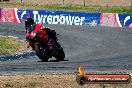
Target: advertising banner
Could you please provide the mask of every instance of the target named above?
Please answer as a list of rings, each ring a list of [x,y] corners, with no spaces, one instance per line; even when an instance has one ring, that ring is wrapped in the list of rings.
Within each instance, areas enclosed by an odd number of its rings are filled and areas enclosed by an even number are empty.
[[[132,28],[132,14],[116,14],[116,19],[119,26],[120,27],[125,27]]]
[[[1,15],[2,17],[1,12],[1,7],[0,10],[0,23],[1,21]]]
[[[18,22],[16,18],[17,13],[16,15],[15,10],[14,8],[1,8],[1,21],[4,22]]]
[[[118,27],[118,24],[116,18],[116,14],[110,13],[102,13],[100,19],[100,26],[104,26],[113,27]]]
[[[109,13],[102,13],[100,19],[100,25],[102,26],[115,27],[125,27],[132,28],[132,14],[123,14]]]
[[[73,12],[57,11],[41,10],[30,10],[26,9],[28,10],[17,10],[17,15],[19,19],[18,18],[18,22],[23,22],[23,20],[24,20],[28,17],[34,18],[36,22],[42,22],[44,24],[58,24],[73,25],[83,25],[96,26],[100,25],[100,13],[94,13],[78,12]]]
[[[132,14],[125,14],[109,13],[96,13],[80,12],[75,12],[59,11],[43,10],[32,10],[28,9],[24,10],[13,8],[1,8],[0,11],[0,22],[15,22],[24,23],[25,19],[29,17],[33,18],[35,21],[36,22],[40,22],[44,24],[56,24],[73,25],[82,25],[95,26],[99,26],[116,27],[127,27],[132,28]]]

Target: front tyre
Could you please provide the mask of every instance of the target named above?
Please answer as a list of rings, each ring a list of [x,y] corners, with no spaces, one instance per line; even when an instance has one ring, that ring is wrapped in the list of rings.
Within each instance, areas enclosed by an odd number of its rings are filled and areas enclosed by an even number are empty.
[[[44,62],[47,62],[49,58],[48,57],[46,53],[46,49],[40,45],[35,45],[35,51],[40,60]]]

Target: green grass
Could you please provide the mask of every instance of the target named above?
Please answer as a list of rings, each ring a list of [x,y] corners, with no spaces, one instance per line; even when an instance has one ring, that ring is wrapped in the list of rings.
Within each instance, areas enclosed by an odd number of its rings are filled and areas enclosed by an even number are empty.
[[[20,51],[18,50],[22,47],[19,46],[23,46],[23,43],[13,38],[5,37],[0,37],[0,55],[7,54],[12,54],[18,52]]]
[[[8,88],[13,88],[13,84],[9,82],[5,83],[5,86],[3,87]]]
[[[106,13],[125,13],[129,14],[132,13],[132,7],[108,7],[110,8],[104,7],[94,6],[90,7],[92,6],[87,7],[81,6],[73,6],[59,5],[43,5],[28,3],[24,3],[20,4],[22,3],[7,2],[0,2],[0,7],[3,8],[12,8],[27,9],[27,8],[30,9],[45,10],[55,10],[68,11],[83,12],[91,12]]]

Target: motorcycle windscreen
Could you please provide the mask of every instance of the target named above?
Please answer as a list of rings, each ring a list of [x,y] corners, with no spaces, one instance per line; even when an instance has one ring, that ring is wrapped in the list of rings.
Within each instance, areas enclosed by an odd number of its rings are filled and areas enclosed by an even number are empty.
[[[34,30],[34,26],[32,25],[28,27],[27,32],[29,33],[33,31]]]

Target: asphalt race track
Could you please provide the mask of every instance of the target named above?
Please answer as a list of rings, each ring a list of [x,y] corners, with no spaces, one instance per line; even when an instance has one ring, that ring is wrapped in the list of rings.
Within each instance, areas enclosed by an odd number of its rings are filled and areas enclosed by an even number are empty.
[[[130,29],[116,28],[98,27],[78,26],[74,26],[54,25],[45,25],[52,29],[56,30],[56,32],[60,34],[58,37],[60,43],[63,47],[66,54],[66,56],[65,61],[57,62],[54,57],[48,61],[50,62],[41,62],[35,54],[34,52],[30,52],[19,54],[3,56],[4,55],[0,56],[0,72],[10,73],[17,72],[19,73],[24,72],[55,72],[59,71],[66,72],[74,72],[78,66],[82,66],[89,71],[131,71],[132,69],[132,30]],[[24,34],[25,34],[24,30],[24,26],[23,24],[13,23],[0,23],[0,35],[5,35],[19,37],[20,39],[24,39]]]

